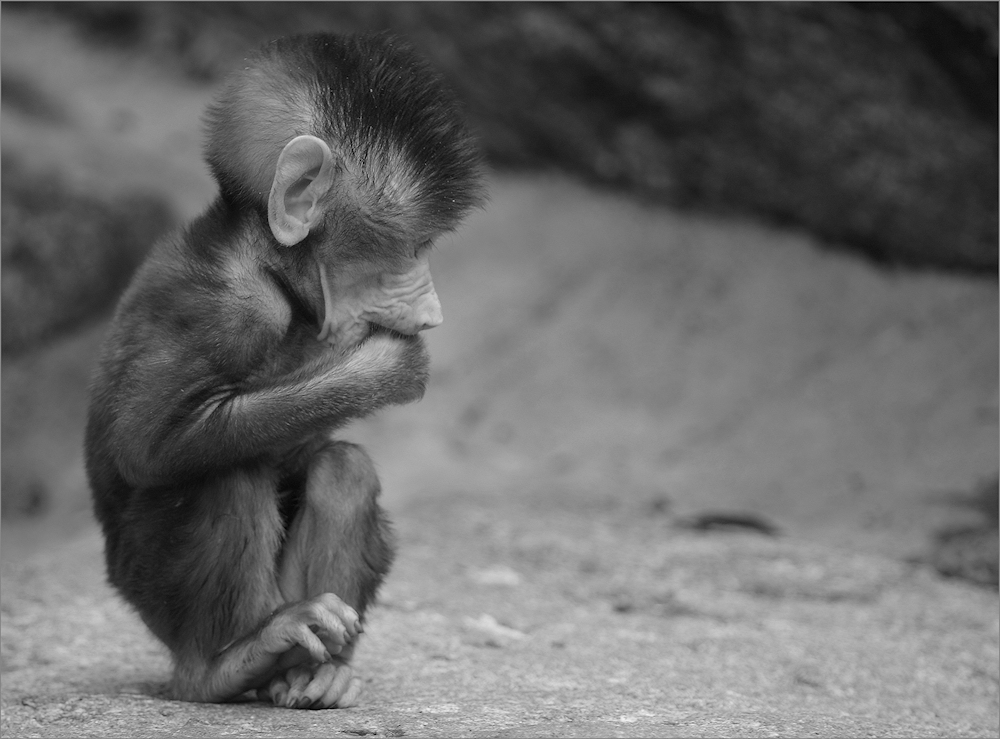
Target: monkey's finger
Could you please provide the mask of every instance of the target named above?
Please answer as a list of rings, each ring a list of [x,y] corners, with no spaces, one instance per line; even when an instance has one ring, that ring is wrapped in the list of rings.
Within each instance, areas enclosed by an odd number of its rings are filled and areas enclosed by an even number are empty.
[[[329,661],[332,657],[323,641],[305,624],[299,624],[293,628],[292,635],[293,641],[308,651],[310,656],[314,662],[324,662]]]
[[[353,672],[349,665],[339,665],[336,671],[336,674],[332,682],[322,697],[318,704],[328,708],[340,705],[340,701],[344,696],[351,684],[353,676]]]
[[[352,639],[352,630],[343,619],[342,609],[349,609],[348,616],[355,612],[335,595],[327,593],[305,604],[305,610],[302,614],[314,630],[341,644],[346,644]]]
[[[310,660],[314,662],[328,661],[330,657],[325,646],[310,628],[308,623],[309,619],[304,617],[302,613],[288,612],[270,623],[261,638],[265,650],[277,658],[278,666],[294,666],[295,662],[304,660],[291,660],[291,654],[299,648],[307,653]]]
[[[346,646],[351,643],[353,637],[351,633],[338,617],[328,611],[318,608],[315,613],[310,613],[310,628],[323,642],[332,654],[338,654]]]
[[[324,623],[315,623],[310,626],[311,630],[323,641],[332,643],[341,646],[346,646],[351,640],[351,636],[339,621],[332,618],[326,618],[316,619]]]
[[[309,627],[311,631],[324,645],[328,654],[332,656],[340,655],[350,643],[350,638],[339,623],[334,620],[327,614],[330,620],[322,619],[318,620],[328,621],[323,624],[313,624]]]
[[[306,688],[309,684],[313,676],[313,669],[304,666],[292,667],[286,674],[285,678],[288,682],[289,688],[286,696],[283,705],[290,708],[300,707],[301,698]]]
[[[342,646],[338,639],[327,639],[323,633],[319,633],[319,637],[326,647],[328,653],[335,658],[343,654],[345,649],[349,649],[349,646]]]
[[[258,691],[258,696],[262,691],[269,697],[273,705],[284,705],[288,690],[288,684],[284,677],[279,676],[273,679],[267,688]]]
[[[355,609],[348,605],[339,597],[333,593],[325,593],[317,597],[318,601],[332,614],[341,622],[345,631],[353,638],[363,631],[359,615]]]
[[[312,679],[306,687],[298,701],[298,707],[323,707],[317,703],[325,694],[334,681],[338,671],[337,665],[333,663],[323,663],[313,674]]]

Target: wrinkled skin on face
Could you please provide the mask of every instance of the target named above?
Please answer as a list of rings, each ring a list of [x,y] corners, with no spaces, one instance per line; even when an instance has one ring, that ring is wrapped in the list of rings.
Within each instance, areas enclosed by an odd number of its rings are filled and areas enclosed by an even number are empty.
[[[322,329],[318,338],[339,350],[345,350],[357,345],[369,335],[374,324],[408,336],[438,325],[443,321],[440,303],[432,281],[427,253],[423,253],[402,262],[389,270],[374,270],[369,264],[340,270],[335,274],[328,273],[323,264],[319,265],[325,311]]]

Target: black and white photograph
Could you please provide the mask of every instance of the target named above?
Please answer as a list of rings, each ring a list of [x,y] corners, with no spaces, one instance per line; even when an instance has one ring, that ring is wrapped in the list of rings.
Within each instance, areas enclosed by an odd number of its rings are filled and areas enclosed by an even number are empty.
[[[18,737],[1000,737],[1000,622],[998,504],[1000,465],[998,2],[6,2],[0,4],[2,518],[0,532],[0,735]]]

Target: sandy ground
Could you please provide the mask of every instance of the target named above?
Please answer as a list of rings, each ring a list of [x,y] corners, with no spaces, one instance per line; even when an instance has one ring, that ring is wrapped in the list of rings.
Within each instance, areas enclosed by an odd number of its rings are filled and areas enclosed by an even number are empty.
[[[368,692],[361,708],[323,713],[284,711],[257,704],[203,707],[164,699],[167,657],[103,581],[99,536],[90,520],[79,452],[87,376],[104,328],[99,323],[34,354],[3,363],[4,480],[48,490],[52,509],[41,521],[4,521],[2,541],[2,732],[4,736],[126,735],[201,736],[469,735],[520,736],[997,736],[1000,622],[997,592],[942,578],[920,562],[936,529],[976,518],[951,499],[998,469],[998,305],[996,282],[937,275],[884,272],[844,254],[825,252],[803,234],[646,208],[560,180],[495,179],[491,205],[441,244],[432,261],[447,323],[428,334],[434,370],[426,400],[356,425],[345,436],[365,443],[380,466],[388,506],[400,530],[401,552],[357,658]],[[197,213],[213,192],[199,156],[198,117],[210,91],[178,83],[137,62],[86,52],[56,28],[35,26],[3,13],[2,67],[31,79],[64,107],[69,123],[44,125],[4,111],[2,143],[83,183],[100,174],[108,192],[142,187],[165,194],[184,218]],[[747,513],[779,534],[693,530],[689,523],[705,512]]]

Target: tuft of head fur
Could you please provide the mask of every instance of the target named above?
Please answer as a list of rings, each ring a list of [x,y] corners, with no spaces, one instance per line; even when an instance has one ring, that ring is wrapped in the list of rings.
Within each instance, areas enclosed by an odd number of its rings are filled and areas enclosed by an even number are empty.
[[[206,113],[206,159],[226,201],[242,207],[265,208],[277,159],[284,145],[298,135],[314,135],[326,141],[350,174],[360,206],[371,219],[388,223],[408,213],[448,230],[483,199],[480,153],[460,114],[459,106],[437,73],[408,46],[388,34],[349,36],[325,33],[288,37],[272,41],[247,59],[244,68],[233,74]]]

